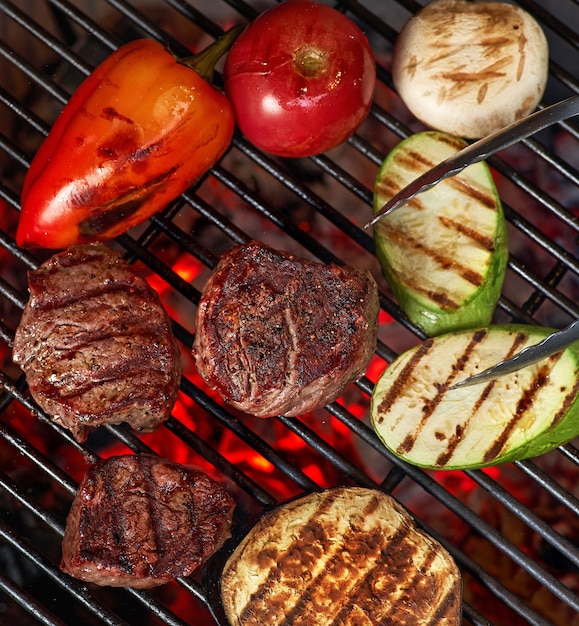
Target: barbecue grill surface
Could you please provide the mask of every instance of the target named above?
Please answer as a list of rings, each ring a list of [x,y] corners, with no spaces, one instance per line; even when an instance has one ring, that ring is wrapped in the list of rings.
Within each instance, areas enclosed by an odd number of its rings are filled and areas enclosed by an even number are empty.
[[[232,25],[250,20],[272,2],[205,0],[0,2],[0,548],[0,624],[214,624],[208,607],[218,595],[219,557],[196,575],[148,592],[87,586],[62,574],[58,568],[64,521],[77,486],[89,462],[102,456],[147,450],[200,467],[226,482],[238,501],[237,532],[242,533],[265,510],[302,492],[339,485],[379,487],[403,503],[425,529],[449,549],[462,571],[464,582],[463,616],[465,624],[576,625],[579,608],[579,453],[574,441],[540,458],[481,471],[430,472],[404,465],[385,450],[369,426],[369,395],[380,372],[395,355],[424,338],[405,318],[387,288],[374,255],[371,233],[361,229],[371,216],[373,180],[386,153],[405,136],[422,129],[393,91],[389,69],[392,45],[403,23],[422,5],[412,1],[366,0],[331,3],[357,22],[368,35],[377,58],[378,83],[371,116],[348,143],[313,159],[285,160],[262,154],[237,134],[227,154],[211,172],[163,212],[112,243],[160,291],[184,357],[184,374],[173,416],[157,433],[144,435],[124,426],[100,428],[82,445],[46,417],[30,398],[23,375],[10,359],[13,336],[27,298],[26,272],[50,256],[50,252],[20,250],[14,243],[22,182],[33,154],[74,89],[96,64],[123,42],[143,36],[161,40],[179,54],[199,50]],[[365,377],[331,406],[298,418],[257,419],[230,411],[200,382],[190,357],[196,304],[206,279],[223,251],[252,238],[317,261],[347,263],[372,271],[380,286],[382,311],[378,348]],[[494,321],[535,323],[562,328],[578,317],[579,120],[575,119],[555,126],[490,159],[509,224],[510,265]],[[579,92],[579,4],[574,0],[545,3],[520,2],[544,27],[551,46],[550,78],[542,106]]]

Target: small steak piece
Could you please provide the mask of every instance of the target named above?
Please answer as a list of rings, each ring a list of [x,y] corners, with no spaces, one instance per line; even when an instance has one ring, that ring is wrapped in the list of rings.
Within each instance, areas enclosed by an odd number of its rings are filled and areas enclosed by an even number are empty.
[[[170,320],[160,301],[158,294],[117,254],[103,244],[71,246],[67,251],[55,255],[36,270],[29,272],[29,286],[30,296],[14,338],[13,359],[24,370],[31,393],[37,402],[54,420],[70,430],[79,442],[86,441],[90,427],[127,422],[135,429],[151,431],[167,419],[176,400],[181,371],[179,350],[172,333]]]
[[[376,346],[379,304],[377,286],[371,274],[346,266],[326,265],[299,258],[254,241],[234,248],[224,254],[206,285],[199,304],[193,352],[199,372],[209,386],[214,389],[231,405],[244,412],[262,417],[277,415],[299,415],[330,403],[343,393],[347,386],[363,374]]]
[[[98,461],[88,469],[80,485],[67,518],[62,547],[61,570],[81,580],[105,586],[128,586],[136,588],[147,588],[163,584],[178,577],[189,575],[229,538],[235,502],[223,486],[199,470],[151,455],[143,454],[119,456]]]

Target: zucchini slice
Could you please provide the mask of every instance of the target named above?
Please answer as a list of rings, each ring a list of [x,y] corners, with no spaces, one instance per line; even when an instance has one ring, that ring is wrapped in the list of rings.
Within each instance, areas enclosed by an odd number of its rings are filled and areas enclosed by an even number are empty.
[[[515,354],[528,345],[536,344],[553,331],[541,326],[509,324],[447,334],[427,340],[398,356],[385,370],[375,385],[371,402],[372,425],[385,446],[397,456],[412,464],[427,468],[446,469],[478,468],[540,455],[579,436],[579,343],[540,362],[489,382],[450,390],[450,386]]]
[[[384,275],[400,305],[410,319],[432,336],[455,330],[475,328],[489,324],[501,291],[508,259],[508,251],[506,225],[501,203],[488,166],[480,161],[418,196],[404,206],[383,218],[374,227],[376,250]],[[437,131],[427,131],[412,135],[396,146],[385,159],[376,178],[374,194],[374,212],[378,211],[395,194],[421,174],[467,145],[462,139]]]

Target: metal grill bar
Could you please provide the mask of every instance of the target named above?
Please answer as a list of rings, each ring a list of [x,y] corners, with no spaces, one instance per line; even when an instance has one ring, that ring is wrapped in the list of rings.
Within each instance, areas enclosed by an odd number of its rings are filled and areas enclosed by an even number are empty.
[[[31,595],[26,592],[20,587],[4,576],[0,576],[0,590],[9,598],[13,601],[22,605],[38,622],[47,626],[66,626],[65,622],[57,618],[53,613],[49,611]]]
[[[163,452],[166,440],[188,458],[225,474],[256,515],[288,496],[332,484],[376,485],[399,499],[415,516],[420,525],[449,549],[466,577],[485,591],[484,602],[473,596],[464,602],[464,620],[478,626],[507,623],[564,626],[557,614],[532,601],[496,569],[430,518],[429,507],[442,509],[446,526],[459,525],[488,552],[525,577],[526,584],[545,593],[564,610],[579,611],[578,587],[573,582],[579,563],[577,538],[572,531],[578,512],[579,450],[570,442],[543,459],[515,462],[506,474],[472,471],[456,473],[456,480],[467,481],[477,499],[455,489],[445,475],[408,466],[386,451],[367,421],[367,397],[372,391],[374,374],[367,373],[352,390],[354,402],[336,402],[326,408],[323,417],[275,418],[265,421],[239,418],[198,385],[193,372],[185,372],[180,390],[196,420],[175,414],[151,440],[123,426],[109,426],[82,445],[49,419],[29,397],[24,378],[9,360],[16,325],[26,301],[26,270],[37,267],[44,255],[20,250],[14,241],[21,183],[36,147],[78,83],[105,56],[128,38],[151,37],[166,42],[180,55],[193,43],[158,19],[159,11],[174,25],[215,38],[232,23],[253,20],[263,7],[259,3],[236,0],[159,0],[154,4],[123,0],[49,0],[29,11],[20,4],[0,0],[0,71],[0,140],[0,261],[0,599],[10,609],[21,607],[16,619],[57,626],[66,623],[181,625],[210,622],[208,592],[198,576],[180,580],[156,591],[92,589],[60,572],[54,548],[61,541],[65,517],[85,464],[112,450]],[[414,1],[343,0],[333,5],[360,23],[377,51],[379,88],[367,123],[340,150],[296,163],[262,154],[237,133],[229,152],[212,171],[144,227],[117,240],[127,259],[167,287],[166,302],[178,299],[184,307],[172,320],[175,334],[185,352],[193,345],[192,317],[205,277],[226,247],[257,238],[325,262],[364,264],[380,277],[370,234],[360,228],[370,216],[373,178],[387,150],[415,130],[415,124],[393,92],[387,60],[401,24],[423,5]],[[578,207],[577,122],[573,119],[489,160],[500,187],[512,241],[506,286],[495,315],[497,319],[562,326],[579,315]],[[542,21],[551,40],[550,83],[543,105],[579,91],[576,53],[579,39],[576,1],[561,0],[554,9],[526,0],[518,3]],[[424,338],[382,285],[380,300],[383,311],[393,319],[380,335],[376,358],[385,365],[406,345]],[[558,566],[499,526],[475,506],[480,499],[504,518],[511,517],[535,541],[548,547],[565,564]],[[524,499],[516,487],[522,481],[560,512],[560,526]],[[205,269],[193,280],[180,276],[169,249]],[[257,466],[246,463],[223,444],[227,440],[259,461]],[[306,227],[291,209],[295,206],[307,209]],[[174,596],[185,600],[187,612],[173,602]],[[283,445],[286,439],[299,446],[298,453]],[[2,558],[6,549],[17,569]],[[19,526],[24,513],[32,526]],[[222,198],[233,198],[231,209]]]
[[[560,447],[559,450],[564,454],[571,460],[576,464],[579,464],[579,449],[571,444],[567,444]]]

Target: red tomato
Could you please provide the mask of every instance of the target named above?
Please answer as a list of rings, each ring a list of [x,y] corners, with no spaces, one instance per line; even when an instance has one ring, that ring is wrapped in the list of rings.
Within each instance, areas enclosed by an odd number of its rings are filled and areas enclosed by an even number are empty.
[[[364,121],[371,106],[376,78],[374,57],[367,39],[357,25],[344,15],[331,7],[307,0],[288,0],[265,11],[240,35],[228,53],[223,74],[226,93],[233,106],[237,125],[249,141],[259,148],[279,156],[302,157],[324,152],[346,140]]]

